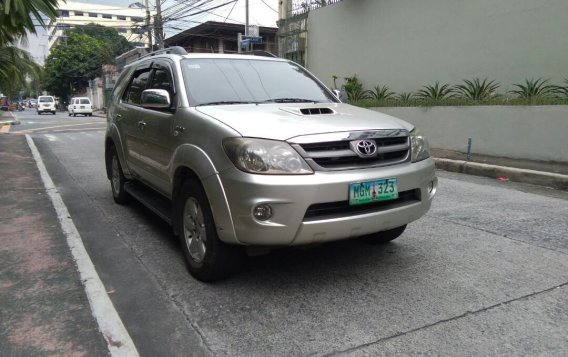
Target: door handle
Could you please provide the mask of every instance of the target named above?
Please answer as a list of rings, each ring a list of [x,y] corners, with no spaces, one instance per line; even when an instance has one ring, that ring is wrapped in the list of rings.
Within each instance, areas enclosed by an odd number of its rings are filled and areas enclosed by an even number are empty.
[[[143,121],[139,121],[138,124],[139,129],[143,130],[147,124],[147,123]]]
[[[185,128],[179,125],[178,125],[176,126],[175,126],[173,134],[175,135],[173,136],[178,136],[179,134],[184,132],[185,130]]]

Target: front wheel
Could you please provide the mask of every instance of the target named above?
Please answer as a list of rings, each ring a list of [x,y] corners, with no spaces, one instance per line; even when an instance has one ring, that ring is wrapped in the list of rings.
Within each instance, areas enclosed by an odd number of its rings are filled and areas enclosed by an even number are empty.
[[[367,242],[371,244],[384,244],[389,242],[397,238],[402,235],[406,228],[406,224],[402,226],[398,227],[388,230],[368,235],[361,237]]]
[[[177,209],[178,217],[178,229],[182,248],[188,268],[192,276],[201,281],[210,282],[225,278],[237,272],[242,262],[244,255],[244,248],[225,244],[218,237],[215,224],[207,197],[199,181],[195,179],[189,179],[183,185],[180,191]]]
[[[111,150],[110,156],[111,186],[114,201],[119,204],[123,204],[127,203],[129,198],[128,193],[124,189],[124,185],[127,181],[123,174],[122,168],[119,161],[117,153],[114,147],[109,150]]]

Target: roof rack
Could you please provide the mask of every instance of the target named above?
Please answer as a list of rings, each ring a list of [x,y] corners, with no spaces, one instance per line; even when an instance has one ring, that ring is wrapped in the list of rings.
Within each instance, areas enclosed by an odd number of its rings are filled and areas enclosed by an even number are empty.
[[[174,46],[155,51],[141,57],[140,58],[140,59],[144,58],[161,54],[171,54],[186,55],[188,54],[184,48],[180,46]]]
[[[263,50],[252,50],[254,51],[243,52],[240,54],[259,56],[276,58],[278,56],[270,52]]]

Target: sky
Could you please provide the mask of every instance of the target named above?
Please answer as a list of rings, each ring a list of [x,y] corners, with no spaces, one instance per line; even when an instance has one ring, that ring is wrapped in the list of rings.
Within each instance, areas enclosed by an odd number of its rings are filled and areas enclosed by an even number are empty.
[[[232,3],[228,3],[232,0],[213,0],[208,4],[199,8],[203,9],[207,9],[227,3],[227,5],[221,7],[198,15],[187,17],[179,21],[167,23],[164,26],[167,38],[191,27],[198,25],[203,22],[212,21],[236,23],[245,23],[246,13],[246,0],[238,0]],[[249,0],[249,24],[254,25],[276,27],[278,4],[278,0]],[[38,36],[28,36],[28,49],[39,63],[43,65],[43,60],[47,55],[47,36],[44,30],[38,29]],[[74,0],[72,1],[84,3],[127,7],[129,5],[136,2],[145,2],[142,0]],[[183,4],[185,0],[165,0],[161,2],[162,12],[166,13],[168,8],[179,3]],[[155,0],[148,0],[150,9],[155,9]]]

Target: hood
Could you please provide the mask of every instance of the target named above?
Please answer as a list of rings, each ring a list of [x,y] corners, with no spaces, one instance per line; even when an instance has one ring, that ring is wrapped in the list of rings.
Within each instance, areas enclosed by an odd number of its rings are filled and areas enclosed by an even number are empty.
[[[196,111],[214,118],[224,123],[240,133],[243,137],[253,137],[277,140],[288,140],[302,135],[381,129],[406,129],[410,131],[414,126],[397,118],[381,113],[341,103],[318,103],[280,104],[269,103],[271,104],[258,104],[203,106],[196,107]]]

